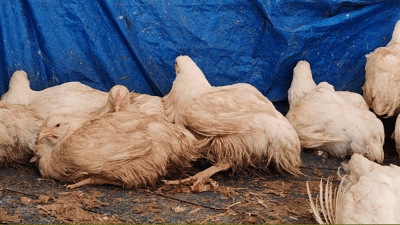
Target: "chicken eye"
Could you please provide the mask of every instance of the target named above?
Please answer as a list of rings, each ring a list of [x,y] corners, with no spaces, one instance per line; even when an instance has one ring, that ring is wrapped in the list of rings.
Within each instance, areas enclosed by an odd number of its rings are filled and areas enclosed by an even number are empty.
[[[59,124],[58,124],[54,127],[59,127],[61,125]]]

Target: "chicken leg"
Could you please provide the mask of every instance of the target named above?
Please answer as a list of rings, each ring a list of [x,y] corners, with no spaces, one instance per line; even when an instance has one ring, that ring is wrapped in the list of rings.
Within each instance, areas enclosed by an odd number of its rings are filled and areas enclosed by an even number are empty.
[[[206,183],[210,183],[212,180],[209,178],[213,175],[218,172],[226,170],[230,168],[232,168],[231,167],[230,163],[222,163],[224,164],[220,164],[217,166],[214,165],[198,173],[191,177],[185,179],[179,180],[163,180],[164,184],[171,185],[177,185],[183,183],[189,183],[193,182],[193,185],[191,186],[191,190],[195,192],[200,192],[202,185],[203,187]]]
[[[73,189],[86,185],[94,184],[97,185],[110,184],[119,186],[123,186],[123,184],[119,181],[114,181],[106,179],[100,178],[89,178],[82,180],[77,183],[70,185],[66,186],[68,187],[66,188],[70,190]]]

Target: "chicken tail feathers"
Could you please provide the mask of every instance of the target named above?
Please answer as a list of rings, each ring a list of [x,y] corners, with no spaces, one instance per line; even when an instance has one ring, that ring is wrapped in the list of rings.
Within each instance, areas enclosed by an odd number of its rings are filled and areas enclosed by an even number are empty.
[[[319,224],[336,224],[338,221],[338,212],[337,210],[339,205],[343,198],[346,191],[350,186],[350,184],[344,184],[347,178],[347,174],[343,176],[338,188],[333,191],[332,186],[332,182],[329,177],[324,187],[322,179],[321,179],[319,187],[320,187],[319,195],[315,199],[315,203],[313,202],[314,200],[312,197],[309,187],[308,182],[306,183],[308,196],[309,196],[310,204],[314,217]]]
[[[270,163],[273,163],[278,171],[282,173],[285,171],[293,175],[303,175],[299,168],[301,161],[300,155],[301,151],[300,141],[295,131],[287,121],[286,122],[275,120],[267,120],[270,122],[265,126],[263,131],[225,135],[221,135],[213,137],[205,137],[199,141],[199,147],[209,159],[218,163],[229,163],[234,171],[246,166],[254,166],[262,169],[266,169]]]

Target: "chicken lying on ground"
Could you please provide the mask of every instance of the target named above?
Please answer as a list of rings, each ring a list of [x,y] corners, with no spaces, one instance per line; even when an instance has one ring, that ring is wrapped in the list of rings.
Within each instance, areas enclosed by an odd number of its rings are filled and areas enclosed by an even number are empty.
[[[334,224],[392,224],[400,224],[400,167],[394,165],[386,166],[382,166],[376,163],[372,162],[358,154],[354,154],[348,164],[343,166],[347,173],[343,178],[336,193],[332,191],[332,183],[328,180],[324,190],[321,179],[319,198],[318,195],[314,204],[307,182],[307,188],[312,210],[318,223],[323,224],[327,223]]]
[[[50,117],[45,122],[38,138],[38,143],[35,147],[35,155],[31,161],[37,161],[39,170],[42,176],[67,182],[78,182],[66,187],[71,189],[90,184],[95,184],[99,185],[106,184],[120,185],[126,188],[135,188],[155,184],[159,178],[165,176],[169,169],[178,169],[190,166],[190,161],[195,160],[196,154],[193,145],[195,139],[190,132],[156,117],[133,112],[118,112],[103,115],[84,122],[81,118],[66,114]]]
[[[110,89],[107,102],[99,111],[99,115],[103,115],[110,112],[127,111],[139,112],[145,114],[150,115],[154,115],[160,118],[167,120],[164,110],[163,104],[160,97],[143,94],[136,93],[132,92],[130,93],[126,87],[122,85],[116,85]]]
[[[2,96],[2,102],[13,104],[23,104],[34,110],[38,114],[44,118],[62,113],[69,113],[78,116],[87,116],[91,113],[105,104],[107,100],[107,93],[94,89],[79,82],[70,82],[48,88],[41,91],[35,91],[30,88],[30,82],[27,77],[27,74],[23,71],[16,71],[11,78],[8,92]]]
[[[296,130],[303,148],[315,148],[329,153],[334,156],[341,158],[352,155],[354,153],[359,153],[369,158],[370,160],[382,163],[384,158],[383,148],[384,140],[384,128],[382,122],[371,112],[352,100],[350,101],[334,90],[333,86],[325,82],[321,82],[317,87],[312,79],[311,71],[308,63],[304,61],[300,61],[294,69],[293,81],[289,91],[289,100],[290,108],[286,116],[289,121]]]
[[[204,183],[208,182],[213,174],[231,168],[235,171],[243,167],[258,164],[265,167],[272,161],[280,172],[285,171],[295,175],[301,174],[299,167],[301,162],[300,155],[300,143],[296,132],[287,120],[274,107],[272,103],[255,88],[248,84],[237,84],[219,87],[214,87],[210,85],[202,72],[188,56],[180,56],[175,60],[176,78],[169,94],[163,98],[165,112],[170,122],[185,127],[194,133],[200,141],[199,148],[206,158],[214,162],[213,166],[184,180],[176,181],[163,181],[167,184],[178,184],[182,182],[193,182],[192,191],[198,191]]]
[[[23,105],[13,104],[7,104],[0,101],[0,163],[4,164],[23,163],[28,162],[33,153],[32,149],[37,138],[44,120],[32,110]]]
[[[382,47],[378,48],[371,53],[366,55],[367,59],[365,69],[366,72],[365,77],[365,83],[362,89],[364,98],[367,103],[377,115],[388,117],[399,114],[400,98],[400,20],[396,24],[391,40],[386,47]]]

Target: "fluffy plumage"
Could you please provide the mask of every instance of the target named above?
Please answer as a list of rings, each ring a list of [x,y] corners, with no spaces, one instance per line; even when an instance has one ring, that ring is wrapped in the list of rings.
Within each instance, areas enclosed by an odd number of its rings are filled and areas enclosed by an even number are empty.
[[[371,111],[352,101],[346,101],[342,94],[335,91],[332,85],[322,82],[317,86],[310,90],[311,85],[308,84],[313,82],[308,62],[300,61],[294,70],[293,82],[289,90],[289,95],[290,109],[287,114],[286,117],[296,130],[300,139],[302,147],[307,148],[316,148],[327,152],[336,157],[343,158],[354,153],[359,153],[367,157],[371,160],[375,160],[380,163],[383,161],[384,128],[382,123]],[[302,83],[303,79],[306,82]]]
[[[349,173],[343,177],[338,189],[337,193],[332,191],[332,183],[328,181],[325,187],[325,192],[321,179],[320,190],[320,195],[316,198],[314,203],[307,184],[308,193],[314,215],[318,223],[343,224],[396,224],[400,223],[400,168],[394,165],[384,166],[372,162],[358,154],[354,154],[351,158],[348,165],[345,166]],[[332,196],[336,194],[336,198]]]
[[[67,187],[72,189],[86,184],[109,184],[120,185],[126,188],[135,188],[154,184],[161,177],[165,176],[170,168],[181,168],[190,166],[190,161],[195,159],[193,144],[195,139],[190,132],[156,117],[132,112],[117,112],[94,118],[86,122],[81,119],[65,114],[51,117],[47,119],[39,136],[38,143],[35,147],[35,156],[31,161],[37,161],[40,172],[43,177],[56,179],[67,182],[79,182]]]
[[[391,40],[386,47],[382,47],[378,48],[371,53],[366,55],[367,59],[365,69],[366,72],[365,77],[365,83],[362,88],[364,93],[363,94],[364,98],[367,103],[377,115],[388,117],[398,114],[400,101],[400,20],[396,24]]]
[[[139,112],[148,115],[154,115],[160,118],[167,120],[166,116],[164,112],[164,107],[160,97],[156,96],[153,96],[145,94],[141,94],[133,92],[130,93],[126,87],[122,85],[116,85],[110,89],[107,102],[104,107],[100,109],[100,115],[104,115],[105,113],[122,111],[126,111]]]
[[[313,90],[317,86],[313,78],[312,73],[309,62],[302,60],[304,61],[299,61],[293,71],[293,75],[292,84],[288,91],[288,100],[290,106],[294,106],[302,98],[307,94]],[[337,94],[348,104],[361,109],[369,110],[369,107],[362,96],[357,93],[346,91],[336,91]]]
[[[179,56],[175,62],[176,77],[170,93],[163,98],[165,112],[169,121],[187,128],[197,135],[201,141],[200,145],[205,157],[215,162],[213,166],[184,181],[195,181],[192,187],[193,190],[197,190],[199,186],[208,180],[214,173],[231,168],[235,170],[242,167],[259,163],[266,167],[272,160],[279,171],[286,171],[292,174],[300,174],[299,167],[300,161],[300,143],[295,131],[288,121],[274,107],[272,103],[255,88],[248,84],[237,84],[220,87],[214,87],[210,85],[202,72],[188,56]],[[172,181],[165,182],[171,184],[177,183]]]
[[[13,73],[12,77],[10,78],[9,85],[9,89],[6,93],[2,95],[1,100],[2,102],[10,104],[21,104],[27,106],[28,106],[32,99],[36,98],[36,92],[32,91],[30,88],[30,82],[28,79],[26,72],[22,70]]]
[[[133,111],[138,112],[138,110],[137,109],[130,106],[130,93],[128,89],[125,86],[121,85],[114,85],[110,90],[108,94],[108,98],[106,104],[101,108],[99,110],[98,114],[101,115],[112,112],[125,111]]]
[[[29,162],[29,158],[33,155],[32,149],[40,131],[43,119],[32,110],[23,105],[11,104],[7,104],[0,101],[0,163],[7,164]]]
[[[9,91],[2,96],[2,102],[14,104],[23,104],[34,110],[38,114],[44,118],[62,113],[69,113],[78,116],[87,116],[91,113],[105,104],[107,100],[107,93],[94,89],[79,82],[69,82],[48,88],[41,91],[35,91],[30,88],[30,83],[25,72],[23,71],[16,71],[10,80]]]

